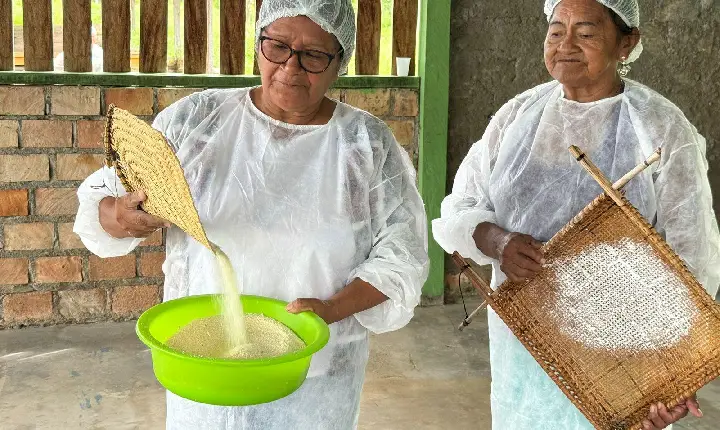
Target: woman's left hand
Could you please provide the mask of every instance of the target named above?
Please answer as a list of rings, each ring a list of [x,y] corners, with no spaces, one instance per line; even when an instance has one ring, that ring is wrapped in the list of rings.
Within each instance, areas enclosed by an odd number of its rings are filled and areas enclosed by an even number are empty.
[[[327,324],[331,324],[335,322],[339,321],[338,313],[332,301],[326,300],[321,300],[313,298],[300,298],[290,303],[286,308],[288,312],[295,314],[307,311],[312,311],[323,319]]]
[[[687,416],[688,412],[692,413],[696,417],[700,418],[703,416],[702,412],[699,408],[699,404],[695,394],[669,411],[663,404],[659,403],[651,406],[649,415],[642,423],[643,430],[658,430],[663,429]]]

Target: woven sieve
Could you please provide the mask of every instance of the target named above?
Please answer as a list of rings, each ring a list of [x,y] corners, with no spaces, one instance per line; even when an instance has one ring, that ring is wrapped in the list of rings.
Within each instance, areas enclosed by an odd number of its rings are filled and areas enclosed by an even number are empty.
[[[522,283],[504,282],[494,293],[456,252],[453,257],[485,297],[488,303],[558,386],[595,427],[601,430],[640,430],[642,420],[647,417],[651,405],[660,402],[672,408],[720,375],[720,308],[690,272],[682,260],[632,205],[618,193],[611,190],[591,203],[543,247],[546,263],[536,277]],[[592,172],[601,185],[604,178],[596,172]]]
[[[147,198],[142,207],[146,212],[169,221],[180,228],[207,248],[212,249],[202,226],[180,163],[162,134],[143,121],[126,111],[111,105],[108,110],[104,137],[106,161],[107,167],[115,167],[117,174],[126,190],[131,192],[140,190],[146,192]]]

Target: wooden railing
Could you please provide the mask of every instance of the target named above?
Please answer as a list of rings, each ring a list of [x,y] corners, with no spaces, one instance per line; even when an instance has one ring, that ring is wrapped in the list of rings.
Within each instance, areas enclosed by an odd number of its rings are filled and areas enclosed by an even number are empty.
[[[26,71],[53,71],[53,36],[51,0],[23,0],[23,53],[13,52],[12,0],[0,0],[0,71],[12,71],[20,58]],[[144,73],[165,73],[168,68],[168,0],[140,0],[140,44],[139,55],[139,72]],[[131,0],[102,0],[102,21],[103,67],[105,72],[123,73],[131,71],[130,33],[131,29]],[[91,37],[88,30],[91,26],[90,0],[63,0],[63,30],[64,70],[70,72],[91,72]],[[227,75],[243,75],[245,68],[245,23],[249,18],[243,2],[238,0],[220,0],[220,73]],[[357,21],[357,49],[355,57],[355,69],[357,75],[378,75],[380,70],[381,22],[382,7],[381,0],[358,0]],[[185,74],[208,74],[208,0],[184,0],[184,47],[183,70]],[[392,74],[396,72],[395,57],[411,57],[410,75],[414,75],[417,25],[418,19],[418,0],[393,0],[392,51]],[[257,12],[263,0],[255,0]],[[250,19],[257,21],[257,14]],[[256,64],[254,71],[258,73]]]

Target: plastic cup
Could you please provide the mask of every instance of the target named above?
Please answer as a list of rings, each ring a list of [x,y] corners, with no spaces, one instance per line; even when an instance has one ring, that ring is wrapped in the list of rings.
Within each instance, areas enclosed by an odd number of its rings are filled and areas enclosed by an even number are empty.
[[[411,58],[407,57],[398,57],[397,56],[396,61],[397,76],[408,76],[410,67]]]

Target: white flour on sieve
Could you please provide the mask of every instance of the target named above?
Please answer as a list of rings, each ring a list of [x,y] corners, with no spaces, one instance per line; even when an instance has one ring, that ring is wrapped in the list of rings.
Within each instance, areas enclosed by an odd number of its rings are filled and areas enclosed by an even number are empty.
[[[551,266],[557,277],[557,290],[554,302],[549,303],[549,313],[565,334],[589,348],[638,351],[655,350],[671,346],[688,334],[697,311],[680,279],[655,257],[653,249],[647,243],[636,243],[628,238],[612,244],[599,244],[590,247],[572,259],[554,262]]]

